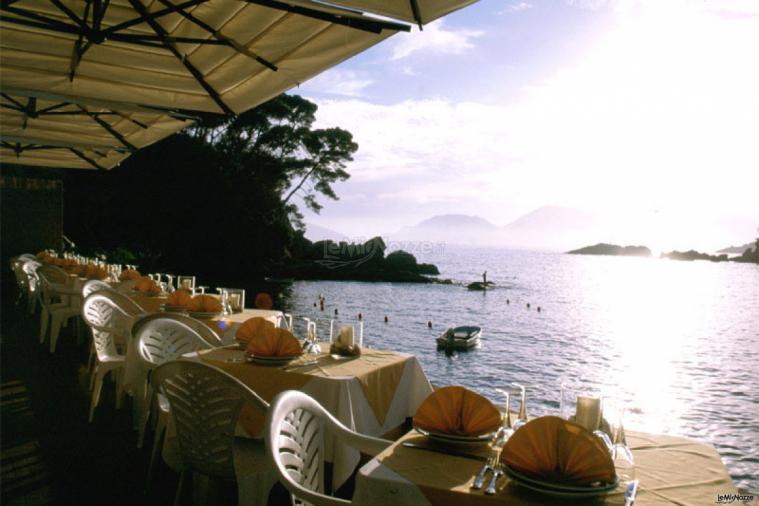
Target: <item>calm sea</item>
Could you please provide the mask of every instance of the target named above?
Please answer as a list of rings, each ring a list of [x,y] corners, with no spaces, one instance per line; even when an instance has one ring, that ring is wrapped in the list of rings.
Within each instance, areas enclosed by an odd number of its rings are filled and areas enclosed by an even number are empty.
[[[516,382],[528,385],[528,415],[558,414],[561,381],[597,388],[624,400],[626,405],[625,426],[630,429],[687,436],[716,446],[737,485],[759,491],[759,304],[759,266],[733,263],[684,262],[626,257],[584,256],[507,250],[432,248],[423,259],[438,264],[443,277],[460,283],[455,285],[345,282],[293,282],[287,304],[294,314],[329,318],[337,308],[341,323],[355,322],[359,313],[363,315],[365,345],[416,354],[433,384],[464,384],[501,403],[503,397],[494,389]],[[472,324],[484,328],[481,348],[452,356],[436,351],[434,338],[449,326]],[[485,269],[498,287],[488,292],[469,291],[461,284],[479,279]],[[312,306],[321,294],[327,299],[324,313]]]

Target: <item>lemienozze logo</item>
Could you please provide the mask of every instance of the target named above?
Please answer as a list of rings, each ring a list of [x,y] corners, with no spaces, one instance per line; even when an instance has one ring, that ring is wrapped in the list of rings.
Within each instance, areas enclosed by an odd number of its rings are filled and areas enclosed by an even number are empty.
[[[755,496],[751,494],[718,494],[715,502],[718,504],[729,504],[737,502],[741,502],[746,503],[750,502],[754,500]]]

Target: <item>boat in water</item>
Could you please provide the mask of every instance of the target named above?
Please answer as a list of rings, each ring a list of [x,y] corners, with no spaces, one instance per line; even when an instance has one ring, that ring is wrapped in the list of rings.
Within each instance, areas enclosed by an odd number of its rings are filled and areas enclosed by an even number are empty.
[[[439,349],[454,350],[467,350],[479,345],[481,333],[481,328],[476,326],[459,326],[454,328],[449,328],[436,339],[437,343]]]

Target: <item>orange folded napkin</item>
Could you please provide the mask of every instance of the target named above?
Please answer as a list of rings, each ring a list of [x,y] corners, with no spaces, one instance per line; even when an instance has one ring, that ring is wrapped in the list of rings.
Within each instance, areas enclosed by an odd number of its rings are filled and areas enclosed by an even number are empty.
[[[74,259],[69,259],[62,259],[61,266],[68,270],[69,270],[74,267],[78,266],[80,264]]]
[[[222,308],[221,303],[218,298],[205,294],[199,294],[192,298],[186,307],[191,311],[196,312],[221,312]]]
[[[257,309],[271,310],[273,307],[273,301],[270,295],[263,292],[256,295],[254,304]]]
[[[85,275],[88,279],[92,279],[103,280],[109,278],[109,273],[102,267],[91,264],[87,266],[87,269]]]
[[[248,341],[247,352],[253,356],[268,357],[294,357],[302,354],[302,348],[300,342],[288,330],[279,328],[264,326],[262,331],[254,338]]]
[[[235,337],[238,341],[249,342],[263,334],[264,329],[271,328],[275,328],[274,323],[261,317],[253,317],[242,323],[236,331]]]
[[[160,287],[150,278],[145,276],[138,279],[133,289],[141,293],[148,294],[156,294],[160,293]]]
[[[139,279],[141,276],[140,272],[134,269],[126,269],[121,272],[119,276],[119,281],[127,281],[135,279]]]
[[[467,436],[477,436],[496,431],[501,423],[501,415],[497,408],[486,398],[472,391],[460,386],[448,386],[436,390],[423,401],[413,418],[414,426],[433,432]]]
[[[187,307],[190,303],[193,297],[190,291],[183,289],[179,289],[169,294],[167,298],[166,304],[170,306],[179,307]]]
[[[555,416],[545,416],[530,421],[515,432],[504,445],[501,457],[502,462],[516,471],[541,479],[583,486],[599,482],[611,484],[616,480],[615,467],[609,452],[602,440],[580,425]]]

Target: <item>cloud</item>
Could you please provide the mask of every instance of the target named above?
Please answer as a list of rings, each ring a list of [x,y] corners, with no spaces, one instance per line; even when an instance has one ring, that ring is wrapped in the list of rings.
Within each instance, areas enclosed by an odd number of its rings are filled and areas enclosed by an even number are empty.
[[[652,4],[629,17],[621,15],[589,50],[544,81],[536,83],[519,98],[499,104],[439,99],[416,99],[380,105],[359,99],[318,100],[317,126],[340,126],[352,132],[360,147],[348,170],[353,175],[349,183],[375,196],[386,208],[401,207],[406,217],[437,203],[455,208],[472,205],[497,211],[506,203],[522,209],[549,204],[587,209],[620,210],[631,220],[654,210],[685,225],[713,216],[744,216],[759,220],[754,191],[759,185],[759,152],[756,148],[756,119],[759,115],[759,67],[745,64],[755,58],[754,50],[759,44],[759,33],[748,23],[700,8],[662,7]],[[651,229],[665,240],[671,234]]]
[[[396,44],[392,46],[391,60],[398,60],[406,58],[415,53],[432,53],[460,55],[474,48],[473,39],[483,35],[483,31],[467,29],[449,29],[445,27],[444,21],[442,19],[425,26],[424,31],[420,32],[415,30],[408,34],[398,35]]]
[[[300,93],[307,93],[311,92],[350,97],[358,97],[362,96],[365,89],[375,82],[363,74],[352,70],[331,69],[310,80],[301,86]]]
[[[598,10],[605,7],[609,2],[609,0],[564,0],[568,6],[586,10]]]
[[[514,2],[509,4],[505,9],[501,10],[498,14],[501,15],[509,13],[520,12],[526,11],[532,9],[534,6],[534,4],[524,1],[519,2]]]

